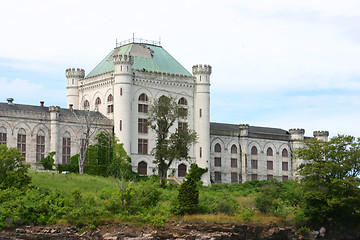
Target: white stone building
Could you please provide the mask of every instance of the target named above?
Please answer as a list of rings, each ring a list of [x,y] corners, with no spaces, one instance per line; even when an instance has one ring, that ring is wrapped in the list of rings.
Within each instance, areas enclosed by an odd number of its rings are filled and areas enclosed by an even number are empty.
[[[60,122],[66,125],[69,120],[76,129],[76,119],[70,120],[71,109],[80,110],[90,110],[98,113],[103,123],[96,128],[108,130],[113,128],[116,136],[124,145],[125,149],[132,160],[133,170],[146,175],[156,173],[156,167],[153,163],[153,157],[149,154],[155,145],[155,134],[146,126],[148,107],[151,101],[164,95],[174,97],[182,107],[186,108],[189,114],[188,119],[177,123],[173,129],[187,127],[196,131],[198,135],[198,141],[190,150],[191,162],[175,162],[170,170],[178,178],[183,178],[191,163],[196,162],[200,167],[209,168],[208,173],[204,174],[202,179],[205,184],[216,183],[238,183],[254,179],[262,180],[274,178],[285,180],[296,177],[294,170],[301,160],[291,159],[292,149],[303,145],[296,139],[304,139],[304,129],[292,129],[288,131],[280,129],[250,126],[245,124],[240,125],[216,123],[210,123],[210,77],[212,69],[210,65],[194,65],[191,74],[156,42],[143,42],[133,40],[118,44],[86,77],[84,69],[66,69],[67,85],[67,99],[68,109],[60,109],[60,119],[65,118]],[[71,132],[60,127],[55,138],[51,134],[52,120],[48,116],[48,128],[46,136],[50,136],[49,146],[44,148],[50,151],[57,149],[60,153],[64,143],[61,138],[65,132],[72,134],[73,138],[79,139],[81,135],[81,130],[75,129]],[[14,135],[12,140],[7,142],[9,146],[16,146],[15,135],[19,132],[19,127],[10,126],[9,121],[14,121],[13,125],[17,125],[17,119],[5,114],[3,109],[6,103],[1,103],[0,108],[0,133],[6,131]],[[22,112],[23,116],[30,114],[22,123],[35,125],[27,128],[33,140],[37,130],[34,126],[45,118],[44,113]],[[314,136],[327,139],[328,132],[315,132]],[[27,156],[27,161],[36,162],[36,157],[34,151]],[[71,154],[78,152],[79,148],[72,146]],[[46,108],[47,113],[50,117],[53,107]],[[63,159],[58,154],[57,159],[58,163],[64,163]],[[21,113],[12,113],[14,116]]]

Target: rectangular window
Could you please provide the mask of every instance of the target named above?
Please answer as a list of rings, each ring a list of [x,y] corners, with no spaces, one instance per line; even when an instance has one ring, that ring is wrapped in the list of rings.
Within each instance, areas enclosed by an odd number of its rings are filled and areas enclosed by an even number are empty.
[[[138,139],[138,153],[141,154],[148,154],[148,139]]]
[[[0,145],[8,143],[7,142],[7,133],[0,133]]]
[[[63,138],[63,142],[62,155],[62,164],[68,164],[70,163],[71,151],[71,138]]]
[[[26,154],[26,135],[20,134],[18,134],[17,144],[17,148],[18,148],[20,154],[25,158]]]
[[[282,162],[282,170],[284,171],[288,171],[288,162]]]
[[[45,136],[43,136],[37,135],[36,144],[36,162],[39,163],[45,156]]]
[[[124,95],[123,94],[122,88],[120,88],[120,96]]]
[[[231,183],[237,183],[238,181],[238,174],[235,172],[231,172]]]
[[[202,117],[202,109],[199,109],[199,116]]]
[[[186,131],[188,127],[187,123],[185,122],[178,122],[178,130],[180,131],[185,130]]]
[[[141,133],[148,133],[148,128],[147,121],[148,123],[147,119],[139,118],[138,121],[138,132]]]
[[[267,175],[267,180],[269,181],[273,179],[273,175]]]
[[[283,175],[282,177],[282,181],[288,181],[288,176],[287,175]]]
[[[148,105],[146,104],[138,104],[138,112],[147,113],[148,113]]]
[[[189,116],[188,115],[188,109],[184,108],[179,108],[179,115],[183,117]]]
[[[214,166],[217,167],[221,167],[221,158],[219,157],[215,157],[214,160]]]
[[[231,158],[231,167],[233,168],[237,168],[237,158]]]
[[[257,180],[258,179],[258,175],[256,174],[251,174],[251,180]]]
[[[267,161],[267,169],[269,170],[273,170],[273,161]]]
[[[202,158],[202,148],[201,146],[199,150],[200,154],[200,158]]]
[[[113,113],[113,105],[108,105],[107,108],[107,113]]]
[[[258,160],[251,160],[251,168],[254,169],[258,169]]]
[[[219,182],[217,183],[221,182],[221,172],[216,171],[214,172],[215,178],[215,182]]]

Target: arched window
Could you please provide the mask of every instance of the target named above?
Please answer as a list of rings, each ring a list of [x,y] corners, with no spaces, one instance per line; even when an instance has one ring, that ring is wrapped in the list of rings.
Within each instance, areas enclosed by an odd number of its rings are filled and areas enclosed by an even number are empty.
[[[282,157],[288,157],[288,153],[287,149],[283,149],[282,153]]]
[[[183,97],[179,99],[178,104],[181,105],[188,105],[188,104],[187,100]]]
[[[7,132],[5,128],[4,127],[0,127],[0,145],[8,143],[7,142]]]
[[[25,158],[26,152],[26,133],[24,129],[23,128],[19,129],[18,133],[17,142],[17,147],[19,151],[20,155],[21,153],[24,158]]]
[[[143,93],[139,96],[138,100],[140,101],[147,102],[148,100],[148,96],[144,93]]]
[[[36,144],[36,162],[39,163],[45,156],[45,134],[43,130],[39,130],[37,133]]]
[[[107,99],[107,102],[113,102],[113,96],[114,95],[110,94]]]
[[[138,174],[141,175],[147,175],[147,163],[143,161],[141,162],[139,162],[138,165]]]
[[[273,156],[273,152],[272,148],[269,147],[267,150],[267,156]]]
[[[143,93],[139,96],[138,100],[139,100],[138,108],[138,112],[147,113],[148,113],[148,96],[144,93]]]
[[[218,142],[216,145],[215,143],[214,151],[217,152],[221,152],[221,146]]]
[[[254,145],[251,149],[251,155],[257,155],[258,153],[257,149]]]
[[[185,177],[186,175],[187,168],[185,164],[179,164],[178,169],[178,177]]]
[[[101,100],[98,96],[95,101],[95,105],[97,105],[101,104]]]
[[[66,164],[70,163],[71,151],[71,137],[69,133],[67,132],[65,132],[64,136],[63,134],[62,151],[62,164]]]
[[[231,149],[231,153],[237,153],[237,147],[234,143],[234,145],[232,145]]]
[[[88,100],[85,100],[83,104],[84,108],[89,108],[90,105]]]

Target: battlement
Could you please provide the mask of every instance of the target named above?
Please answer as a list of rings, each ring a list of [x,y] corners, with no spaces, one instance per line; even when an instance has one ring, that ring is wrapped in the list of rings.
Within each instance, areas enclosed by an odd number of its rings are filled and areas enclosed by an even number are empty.
[[[240,136],[248,136],[249,130],[249,124],[240,124],[239,127],[240,132]]]
[[[201,74],[205,74],[210,75],[212,72],[212,67],[209,65],[203,65],[199,64],[201,65],[194,65],[192,68],[193,75]]]
[[[76,68],[78,69],[72,68],[68,68],[70,69],[66,69],[66,77],[69,78],[84,78],[85,76],[85,71],[84,69]]]
[[[291,135],[298,134],[303,134],[301,135],[305,134],[305,129],[300,129],[302,128],[296,129],[298,128],[294,129],[296,128],[292,129],[290,129],[289,132]]]
[[[240,130],[244,129],[248,129],[249,128],[249,124],[240,124],[239,127]]]
[[[329,136],[329,132],[327,131],[314,131],[313,134],[314,137],[328,137]]]
[[[60,107],[58,106],[50,106],[49,108],[49,112],[59,112],[60,111]]]
[[[116,64],[128,64],[132,65],[134,61],[133,57],[130,55],[125,55],[120,54],[113,56],[113,63]]]

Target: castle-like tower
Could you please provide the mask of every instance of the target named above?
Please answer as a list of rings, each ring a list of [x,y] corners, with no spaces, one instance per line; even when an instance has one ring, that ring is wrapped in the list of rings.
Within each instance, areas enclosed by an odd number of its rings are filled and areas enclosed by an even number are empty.
[[[133,71],[132,67],[133,61],[133,57],[129,55],[118,54],[113,57],[114,69],[114,91],[113,89],[114,97],[114,129],[115,135],[123,144],[125,150],[129,155],[131,152],[130,148],[131,146],[132,127],[131,125],[132,107],[131,109],[133,91],[132,85]]]
[[[195,78],[194,103],[194,129],[198,135],[198,140],[195,145],[194,152],[196,161],[200,167],[210,169],[210,77],[212,70],[211,65],[195,65],[192,69],[193,74]],[[206,173],[202,175],[202,180],[205,185],[210,185],[210,170]]]
[[[74,109],[79,109],[79,101],[81,101],[81,99],[79,99],[79,88],[80,84],[79,81],[85,77],[85,73],[84,69],[74,68],[68,68],[70,69],[66,69],[67,87],[67,105],[69,108],[71,104],[72,105]]]

